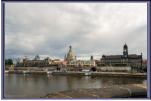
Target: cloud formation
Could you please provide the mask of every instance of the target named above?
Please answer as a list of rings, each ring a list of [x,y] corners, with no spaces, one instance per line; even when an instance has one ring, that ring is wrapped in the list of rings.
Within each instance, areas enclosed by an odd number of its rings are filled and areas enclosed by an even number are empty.
[[[127,43],[129,50],[129,54],[139,54],[143,53],[143,58],[147,57],[147,3],[6,3],[5,19],[5,54],[6,58],[11,57],[23,57],[24,55],[32,57],[38,54],[42,56],[50,56],[50,58],[63,58],[66,53],[67,53],[69,44],[73,46],[73,51],[78,58],[84,58],[89,59],[92,54],[97,59],[101,58],[102,54],[110,55],[111,54],[122,54],[123,44]]]

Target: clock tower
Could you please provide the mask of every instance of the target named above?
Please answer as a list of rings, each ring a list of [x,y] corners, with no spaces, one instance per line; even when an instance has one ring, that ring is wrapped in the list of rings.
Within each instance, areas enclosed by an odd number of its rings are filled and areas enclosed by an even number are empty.
[[[125,42],[125,45],[123,47],[123,56],[124,58],[128,58],[128,47]]]

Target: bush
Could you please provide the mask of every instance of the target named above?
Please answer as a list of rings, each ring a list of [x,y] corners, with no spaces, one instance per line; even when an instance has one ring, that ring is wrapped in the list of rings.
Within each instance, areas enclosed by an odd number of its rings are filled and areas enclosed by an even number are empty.
[[[12,65],[13,63],[12,59],[5,59],[5,65]]]

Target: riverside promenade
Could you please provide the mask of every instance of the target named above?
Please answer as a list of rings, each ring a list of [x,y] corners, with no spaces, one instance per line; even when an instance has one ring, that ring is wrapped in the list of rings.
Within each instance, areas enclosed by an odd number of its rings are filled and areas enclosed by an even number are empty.
[[[147,77],[147,73],[143,73],[131,72],[85,72],[71,71],[66,72],[52,71],[26,71],[19,70],[15,71],[5,71],[5,73],[10,74],[45,74],[60,75],[64,75],[69,76],[67,75],[72,76],[112,76],[113,78],[113,76],[117,77],[121,77],[119,76],[124,77]]]
[[[75,75],[84,76],[119,76],[124,77],[122,76],[129,77],[147,77],[147,74],[145,73],[138,73],[134,72],[136,73],[132,72],[54,72],[51,74],[56,75],[72,75],[77,76]]]
[[[46,96],[40,98],[85,98],[83,99],[90,98],[88,99],[93,98],[91,99],[96,98],[94,99],[99,98],[147,98],[147,85],[141,84],[129,84],[127,85],[119,85],[121,86],[117,85],[113,86],[104,88],[99,88],[93,89],[95,88],[85,89],[76,89],[65,91],[58,92],[46,95]]]

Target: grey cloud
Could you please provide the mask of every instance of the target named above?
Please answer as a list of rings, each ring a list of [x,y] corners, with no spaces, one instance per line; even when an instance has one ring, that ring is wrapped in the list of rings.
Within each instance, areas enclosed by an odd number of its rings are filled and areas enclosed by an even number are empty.
[[[122,54],[122,47],[125,42],[129,45],[130,53],[138,53],[143,52],[145,57],[147,56],[146,49],[147,51],[147,42],[146,44],[147,36],[147,30],[146,32],[147,24],[147,11],[146,7],[147,7],[145,3],[123,3],[121,4],[117,3],[111,4],[113,3],[6,3],[6,13],[5,18],[6,16],[5,27],[6,39],[5,43],[6,47],[6,57],[18,56],[25,55],[33,56],[37,54],[45,55],[49,55],[51,57],[55,57],[62,58],[67,53],[69,44],[73,46],[73,50],[78,57],[83,56],[89,57],[90,55],[94,55],[98,58],[103,54]],[[137,43],[141,43],[141,45]]]

